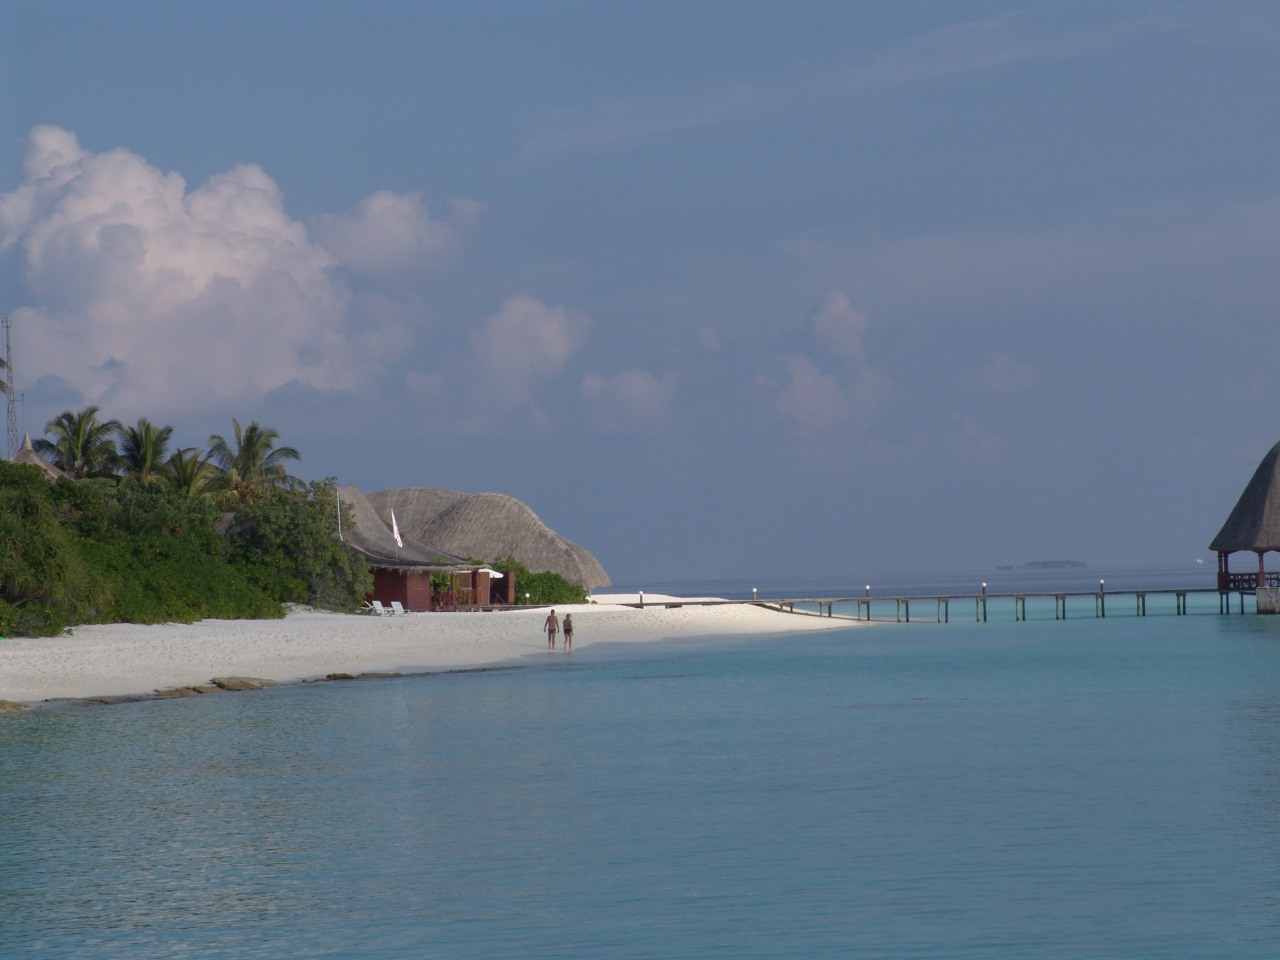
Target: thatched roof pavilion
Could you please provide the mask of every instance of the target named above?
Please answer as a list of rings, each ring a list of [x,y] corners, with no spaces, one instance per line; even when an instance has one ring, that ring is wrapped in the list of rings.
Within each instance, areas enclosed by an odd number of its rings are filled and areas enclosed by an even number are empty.
[[[1218,554],[1218,590],[1251,590],[1266,586],[1280,586],[1280,574],[1265,572],[1264,557],[1267,552],[1280,550],[1280,443],[1276,443],[1262,460],[1223,526],[1209,547]],[[1232,552],[1255,552],[1258,562],[1256,573],[1230,574],[1228,557]]]
[[[443,573],[471,569],[474,565],[464,558],[427,544],[419,537],[414,536],[397,514],[396,521],[400,529],[402,546],[397,544],[388,513],[385,520],[367,497],[351,484],[339,491],[339,496],[344,505],[349,506],[354,524],[344,528],[343,537],[348,546],[365,555],[371,566],[389,569],[414,570],[426,570]]]
[[[13,456],[10,462],[17,464],[23,464],[33,466],[40,470],[50,482],[55,482],[59,479],[67,477],[67,474],[44,459],[34,449],[28,432],[24,434],[23,441],[21,447]]]
[[[551,530],[526,504],[510,496],[496,493],[467,494],[436,488],[402,488],[368,494],[368,499],[385,522],[393,509],[402,530],[408,530],[415,539],[432,544],[455,555],[494,560],[510,556],[533,572],[552,571],[589,590],[610,585],[611,581],[599,561],[588,551]]]
[[[373,572],[373,590],[367,599],[387,602],[398,601],[409,611],[475,609],[490,605],[494,597],[492,582],[497,577],[503,586],[500,602],[514,603],[514,583],[495,571],[429,544],[406,527],[396,514],[393,527],[390,511],[384,517],[358,489],[350,485],[339,491],[339,500],[349,508],[348,523],[343,530],[343,539],[347,546],[363,556]]]

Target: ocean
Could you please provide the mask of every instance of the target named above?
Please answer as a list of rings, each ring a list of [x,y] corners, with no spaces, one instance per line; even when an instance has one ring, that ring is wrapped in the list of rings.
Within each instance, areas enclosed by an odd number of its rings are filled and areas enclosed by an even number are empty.
[[[0,716],[0,958],[15,958],[628,958],[1264,958],[1280,953],[1280,617],[1198,615],[877,624],[814,634],[587,647],[488,670],[103,707],[67,706]]]

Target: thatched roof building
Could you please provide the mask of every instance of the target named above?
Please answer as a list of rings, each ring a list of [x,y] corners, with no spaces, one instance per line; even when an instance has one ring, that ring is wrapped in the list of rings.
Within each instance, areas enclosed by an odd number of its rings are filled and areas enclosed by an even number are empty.
[[[379,511],[364,494],[350,484],[339,491],[339,498],[350,510],[353,524],[343,528],[343,540],[352,548],[365,555],[371,566],[387,569],[419,570],[428,569],[438,573],[470,568],[474,565],[464,558],[430,545],[421,538],[413,535],[397,514],[395,519],[401,535],[401,544],[397,544],[389,512],[384,520]]]
[[[40,470],[51,483],[67,476],[63,471],[51,464],[43,458],[34,450],[29,433],[24,433],[23,441],[19,450],[15,453],[10,462],[17,464],[23,464],[33,466]]]
[[[367,498],[385,523],[394,509],[398,523],[417,540],[434,545],[454,555],[495,560],[511,556],[533,572],[551,571],[589,589],[611,585],[611,581],[599,561],[588,551],[551,530],[526,504],[510,496],[494,493],[468,494],[434,488],[401,488],[368,494]]]
[[[1276,443],[1262,460],[1221,529],[1209,547],[1218,554],[1218,584],[1220,590],[1251,589],[1261,586],[1280,586],[1280,574],[1266,574],[1264,564],[1264,554],[1280,549],[1280,443]],[[1252,551],[1258,556],[1258,573],[1231,575],[1227,558],[1232,552]]]

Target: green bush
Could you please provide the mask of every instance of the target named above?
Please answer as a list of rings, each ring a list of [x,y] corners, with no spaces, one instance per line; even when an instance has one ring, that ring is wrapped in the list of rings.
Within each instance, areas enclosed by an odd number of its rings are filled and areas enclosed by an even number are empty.
[[[588,602],[587,590],[583,587],[572,583],[558,573],[548,572],[533,573],[509,555],[507,558],[490,562],[490,566],[505,574],[515,573],[516,592],[520,602],[524,602],[525,593],[529,595],[529,603],[533,605],[557,605],[580,604]]]
[[[72,624],[98,622],[188,622],[205,618],[266,618],[283,616],[283,609],[229,558],[226,542],[216,528],[217,513],[204,498],[182,498],[163,484],[141,485],[107,479],[49,482],[34,468],[0,462],[0,629],[14,635],[51,635]]]
[[[297,489],[272,489],[237,511],[227,531],[228,554],[247,580],[278,602],[305,603],[327,609],[356,610],[372,587],[372,576],[363,558],[346,549],[338,539],[333,480]]]

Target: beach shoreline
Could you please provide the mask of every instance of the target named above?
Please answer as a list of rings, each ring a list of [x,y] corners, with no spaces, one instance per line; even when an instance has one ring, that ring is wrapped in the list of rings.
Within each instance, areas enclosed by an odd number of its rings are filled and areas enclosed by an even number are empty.
[[[0,700],[25,705],[64,701],[131,701],[187,693],[215,692],[214,678],[250,678],[277,686],[324,680],[458,671],[491,667],[548,651],[542,626],[550,608],[540,607],[487,612],[429,613],[383,616],[321,612],[299,607],[280,620],[205,620],[194,623],[82,625],[56,638],[6,638],[0,645]],[[686,598],[646,595],[644,608],[627,605],[637,598],[626,595],[604,595],[590,603],[562,607],[559,613],[573,613],[575,651],[597,643],[634,643],[698,637],[782,634],[848,627],[857,622],[770,610],[746,602],[699,606]]]

